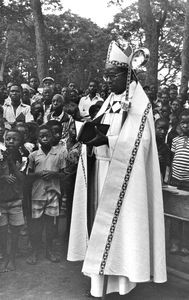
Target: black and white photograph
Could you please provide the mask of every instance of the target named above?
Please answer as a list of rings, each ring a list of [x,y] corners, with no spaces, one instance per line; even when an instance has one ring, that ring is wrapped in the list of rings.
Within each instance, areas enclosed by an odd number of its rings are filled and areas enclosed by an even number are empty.
[[[189,0],[0,0],[0,300],[189,300]]]

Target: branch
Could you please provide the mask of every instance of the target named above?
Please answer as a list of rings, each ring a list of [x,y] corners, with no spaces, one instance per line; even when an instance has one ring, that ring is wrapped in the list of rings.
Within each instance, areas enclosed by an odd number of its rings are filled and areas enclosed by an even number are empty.
[[[27,25],[26,22],[25,18],[23,18],[22,21],[24,26],[28,32],[31,38],[31,39],[35,39],[35,38],[34,27],[32,31],[32,28]]]
[[[158,73],[159,72],[163,69],[164,69],[164,68],[166,64],[165,60],[164,62],[163,60],[162,66],[158,69]]]
[[[121,5],[123,2],[123,0],[109,0],[108,3],[107,7],[108,6],[109,7],[113,5],[120,6],[121,6]]]
[[[163,27],[167,16],[168,6],[168,0],[165,0],[164,3],[164,10],[162,14],[162,15],[157,23],[158,28],[159,30]]]

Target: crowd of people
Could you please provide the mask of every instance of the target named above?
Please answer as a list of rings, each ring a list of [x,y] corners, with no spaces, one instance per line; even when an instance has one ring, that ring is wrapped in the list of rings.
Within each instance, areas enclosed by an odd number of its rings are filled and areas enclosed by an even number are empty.
[[[189,109],[188,99],[183,99],[182,95],[179,94],[178,87],[174,84],[172,84],[168,87],[159,89],[156,97],[154,97],[154,87],[144,87],[148,95],[152,102],[154,116],[156,135],[156,139],[159,158],[160,168],[162,179],[162,183],[177,187],[179,189],[189,191],[189,163],[188,158],[189,152],[189,145],[188,141],[189,133]],[[187,234],[186,232],[188,227],[187,223],[179,220],[172,220],[170,230],[170,245],[169,249],[171,254],[189,255]]]
[[[32,251],[27,260],[28,264],[36,264],[41,243],[43,227],[46,233],[46,257],[53,262],[57,262],[61,259],[53,251],[53,240],[56,235],[58,217],[61,211],[66,212],[67,220],[67,227],[66,231],[68,237],[71,217],[71,210],[76,170],[81,146],[76,137],[76,120],[81,122],[92,119],[104,100],[97,92],[97,85],[95,81],[91,81],[87,91],[81,95],[72,82],[66,87],[56,84],[53,78],[49,77],[44,78],[42,82],[43,86],[39,89],[39,81],[37,77],[32,77],[28,83],[19,84],[11,82],[5,85],[1,82],[0,95],[0,149],[1,153],[0,164],[0,188],[1,192],[0,201],[0,249],[2,262],[1,272],[15,270],[15,258],[20,232],[25,230],[29,236],[29,241]],[[11,237],[8,247],[8,232]],[[103,93],[107,93],[107,88],[102,89]]]
[[[56,235],[58,219],[61,211],[66,211],[67,223],[67,235],[69,235],[72,209],[72,204],[76,175],[81,149],[81,144],[77,139],[77,121],[83,122],[93,120],[111,91],[110,87],[105,83],[98,86],[95,80],[91,80],[86,91],[80,92],[72,81],[67,87],[56,83],[53,78],[47,77],[42,80],[42,87],[39,87],[39,79],[33,75],[28,82],[20,85],[15,82],[10,82],[6,85],[1,82],[0,89],[0,251],[2,263],[1,272],[15,270],[16,266],[15,261],[20,233],[24,229],[28,232],[31,253],[27,259],[27,263],[35,265],[38,261],[38,256],[44,229],[46,238],[45,242],[46,256],[51,262],[59,262],[60,258],[53,250],[53,241]],[[162,182],[177,186],[189,190],[189,165],[188,161],[189,149],[189,117],[188,102],[183,100],[179,94],[177,85],[173,84],[167,87],[160,87],[157,92],[154,86],[144,86],[143,88],[152,105],[155,126],[156,138]],[[189,250],[181,246],[174,241],[169,249],[172,253],[180,251],[185,254],[189,255]],[[9,246],[8,243],[8,235],[10,235]]]

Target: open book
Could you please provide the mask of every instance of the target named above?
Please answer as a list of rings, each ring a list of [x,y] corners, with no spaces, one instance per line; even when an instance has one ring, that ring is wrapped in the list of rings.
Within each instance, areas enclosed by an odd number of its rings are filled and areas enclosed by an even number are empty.
[[[95,127],[101,132],[105,135],[106,135],[108,130],[110,126],[111,125],[105,124],[103,124],[99,123],[99,119],[95,119],[92,121],[87,121],[83,123],[78,131],[77,138],[77,140],[83,143],[86,143],[93,139],[96,135],[96,132]]]

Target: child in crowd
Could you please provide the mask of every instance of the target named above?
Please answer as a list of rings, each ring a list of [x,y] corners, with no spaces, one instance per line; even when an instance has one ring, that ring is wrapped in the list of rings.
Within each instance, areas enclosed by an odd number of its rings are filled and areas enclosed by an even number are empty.
[[[59,201],[61,193],[60,181],[64,176],[64,170],[66,166],[66,159],[67,153],[65,149],[60,152],[56,147],[52,147],[53,136],[50,127],[42,124],[40,128],[39,126],[38,140],[41,147],[40,149],[30,154],[29,159],[28,171],[29,175],[33,180],[32,194],[31,198],[32,204],[32,218],[29,225],[30,238],[32,249],[32,253],[27,262],[30,264],[37,264],[39,246],[41,241],[42,231],[44,224],[46,236],[46,257],[52,262],[58,262],[59,258],[53,251],[52,246],[56,231],[56,218],[59,214]]]
[[[43,121],[44,117],[44,111],[43,104],[41,102],[37,101],[38,102],[33,102],[31,106],[31,113],[33,117],[34,121],[35,122],[37,122],[35,123],[39,125],[39,126],[43,124],[44,120]]]
[[[42,94],[43,95],[42,102],[43,100],[44,116],[44,123],[46,123],[48,121],[47,118],[49,114],[51,111],[52,97],[53,99],[54,91],[53,87],[50,83],[50,86],[44,86]]]
[[[162,118],[170,120],[169,119],[170,111],[170,107],[168,105],[164,105],[163,103],[161,110],[160,111],[160,117]]]
[[[47,126],[49,127],[52,133],[52,146],[55,147],[59,148],[60,150],[61,151],[63,150],[61,149],[65,147],[64,143],[61,142],[62,134],[62,129],[63,129],[62,125],[59,121],[55,120],[51,120],[47,122],[46,125]]]
[[[189,110],[185,109],[186,110],[182,111],[179,117],[179,123],[182,134],[181,136],[178,136],[173,139],[171,151],[173,152],[173,157],[171,177],[171,184],[181,189],[189,190],[189,161],[188,156],[189,158]],[[184,237],[184,228],[186,225],[186,223],[179,220],[177,221],[171,223],[170,231],[171,239],[171,247],[170,252],[175,253],[179,251],[183,255],[189,255],[189,250],[183,243],[184,239],[186,241]]]
[[[28,136],[27,143],[31,143],[33,145],[32,148],[33,148],[32,151],[38,150],[38,140],[37,142],[38,134],[38,129],[39,127],[37,123],[33,122],[28,122],[26,123],[28,130],[29,134]]]
[[[80,112],[79,110],[77,101],[74,100],[76,100],[73,96],[74,92],[70,91],[70,89],[68,89],[65,94],[64,97],[65,104],[64,105],[64,111],[73,117],[74,120],[80,121],[81,119]]]
[[[21,228],[24,223],[23,211],[22,207],[23,193],[22,182],[23,184],[24,175],[20,172],[20,168],[22,164],[22,159],[19,151],[19,147],[21,142],[21,136],[19,132],[12,129],[6,133],[5,138],[5,145],[7,150],[2,153],[0,164],[0,239],[1,249],[3,253],[4,262],[1,268],[1,272],[3,272],[15,270],[16,266],[15,263],[15,259],[18,242],[19,234]],[[8,247],[7,243],[8,239],[8,226],[11,232],[10,239],[10,246]],[[9,247],[9,253],[7,252]]]
[[[80,154],[81,144],[76,141],[75,130],[75,126],[72,131],[70,127],[70,136],[69,141],[67,145],[68,147],[68,151],[66,163],[66,171],[67,173],[66,180],[62,186],[62,199],[61,208],[64,209],[65,205],[65,201],[66,203],[67,219],[67,235],[68,237],[71,219],[72,204],[73,200],[73,196],[75,181],[76,174],[79,157]],[[62,127],[61,123],[55,120],[51,120],[46,123],[47,126],[51,128],[52,133],[53,137],[52,145],[57,148],[60,150],[58,151],[63,151],[63,150],[65,146],[61,142],[61,137]]]
[[[179,120],[177,116],[173,115],[171,117],[170,115],[169,128],[167,136],[167,143],[170,149],[171,149],[173,139],[177,136],[179,135],[178,126]]]
[[[69,176],[66,177],[67,182],[66,187],[66,195],[67,199],[66,203],[67,217],[67,231],[66,229],[67,234],[67,238],[69,237],[70,227],[71,221],[72,207],[74,191],[76,175],[79,158],[81,151],[81,143],[76,140],[75,124],[73,122],[70,128],[70,137],[67,143],[67,148],[68,152],[67,159],[66,169]]]
[[[27,123],[20,122],[16,122],[14,128],[19,131],[22,139],[21,138],[21,143],[19,149],[20,153],[22,157],[22,170],[25,172],[27,168],[29,154],[35,149],[35,144],[32,143],[28,141],[29,139],[29,129]],[[31,185],[29,184],[28,177],[26,177],[24,181],[23,188],[23,199],[24,197],[23,205],[23,209],[25,220],[25,227],[21,230],[21,234],[24,235],[26,234],[27,223],[28,218],[31,214],[31,205],[30,201],[31,195]]]
[[[189,153],[189,110],[185,110],[180,114],[179,119],[179,123],[182,134],[179,136],[174,138],[172,144],[171,151],[173,152],[174,158],[173,156],[172,169],[172,184],[189,189],[189,159],[188,161]]]
[[[52,103],[52,111],[49,115],[48,118],[49,122],[50,120],[54,120],[59,121],[62,125],[62,135],[61,139],[64,144],[65,144],[67,148],[69,147],[68,145],[70,137],[71,133],[72,135],[71,129],[72,131],[74,127],[75,129],[75,122],[73,118],[68,114],[64,111],[64,100],[62,96],[62,95],[57,94],[53,96]],[[75,136],[76,134],[76,128],[75,130]]]
[[[22,143],[20,147],[20,150],[23,156],[28,157],[29,155],[33,150],[35,146],[33,143],[29,142],[29,129],[27,125],[27,123],[17,123],[16,122],[15,127],[20,133],[22,137]]]
[[[178,117],[180,113],[180,102],[176,99],[172,101],[170,105],[171,109],[171,112],[170,117],[173,116],[174,116]]]
[[[52,99],[52,103],[51,112],[48,116],[47,119],[50,120],[56,120],[62,123],[63,120],[62,119],[64,115],[64,108],[63,110],[64,104],[64,100],[63,96],[59,94],[55,94]]]
[[[162,178],[162,182],[164,181],[165,177],[166,167],[170,166],[170,157],[171,153],[169,148],[167,144],[165,143],[165,139],[168,131],[169,125],[169,124],[168,120],[159,118],[161,119],[156,120],[155,124],[156,138],[158,153],[159,160],[160,166],[160,170]]]
[[[66,150],[66,146],[61,140],[62,136],[62,132],[63,128],[61,123],[59,121],[55,120],[51,120],[46,123],[46,125],[51,129],[52,133],[52,146],[57,148],[56,149],[61,152]],[[66,203],[67,199],[66,192],[66,183],[64,179],[62,182],[61,180],[61,189],[60,206],[60,214],[65,213],[66,209]]]

